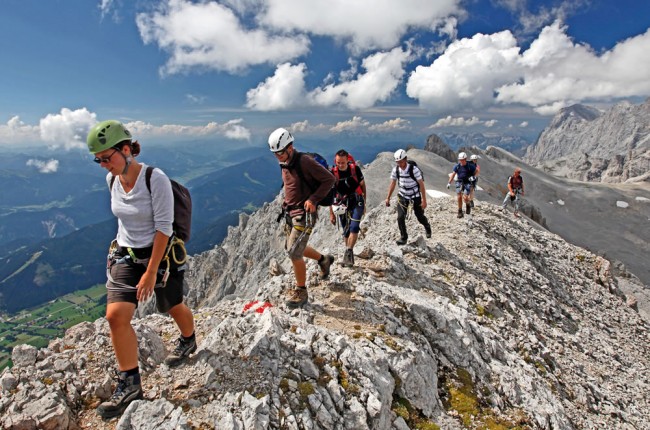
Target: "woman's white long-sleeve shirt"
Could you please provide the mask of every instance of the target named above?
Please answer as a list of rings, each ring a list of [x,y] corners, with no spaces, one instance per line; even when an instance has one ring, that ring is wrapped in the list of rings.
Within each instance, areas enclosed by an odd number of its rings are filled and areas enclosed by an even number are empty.
[[[146,181],[146,165],[142,164],[141,170],[132,190],[126,194],[118,178],[115,178],[111,191],[111,210],[118,220],[117,244],[123,247],[144,248],[152,245],[156,231],[160,231],[167,236],[171,236],[174,216],[174,209],[173,194],[170,180],[160,169],[154,168],[150,179],[151,194],[147,188]],[[109,172],[106,178],[109,187],[112,176]]]

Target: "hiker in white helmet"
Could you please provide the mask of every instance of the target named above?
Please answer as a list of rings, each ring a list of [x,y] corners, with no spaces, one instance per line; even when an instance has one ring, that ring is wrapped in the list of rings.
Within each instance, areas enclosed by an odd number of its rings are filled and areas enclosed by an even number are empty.
[[[462,204],[464,200],[466,204],[466,213],[468,216],[471,212],[471,207],[469,202],[471,189],[471,182],[473,181],[476,170],[476,166],[467,162],[467,156],[465,152],[460,152],[458,155],[458,163],[454,167],[447,186],[448,190],[455,178],[455,184],[457,196],[458,208],[458,218],[463,218]]]
[[[322,254],[307,244],[317,217],[317,207],[331,192],[332,198],[335,179],[332,173],[311,156],[297,151],[294,147],[294,138],[290,132],[283,128],[278,128],[270,134],[268,141],[269,148],[276,158],[280,165],[285,192],[282,215],[285,219],[287,236],[285,245],[292,263],[296,282],[295,288],[289,290],[286,305],[291,308],[302,307],[308,300],[308,294],[306,286],[306,265],[304,257],[315,260],[319,263],[321,279],[326,279],[329,275],[330,267],[334,260],[334,256]]]
[[[385,202],[386,206],[390,206],[390,198],[397,184],[399,184],[398,196],[397,217],[398,225],[400,232],[400,238],[395,242],[399,245],[407,244],[408,236],[406,225],[406,218],[409,206],[412,204],[413,210],[417,219],[425,228],[425,233],[427,238],[431,238],[431,227],[427,218],[424,213],[424,209],[427,207],[426,192],[423,175],[416,162],[407,159],[406,151],[399,149],[394,154],[395,167],[391,172],[391,180]]]

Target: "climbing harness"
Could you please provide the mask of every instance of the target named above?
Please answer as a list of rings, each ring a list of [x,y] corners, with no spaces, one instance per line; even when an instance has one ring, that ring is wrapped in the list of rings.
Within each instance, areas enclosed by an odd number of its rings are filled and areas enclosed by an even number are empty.
[[[146,266],[150,258],[152,247],[137,249],[129,247],[120,247],[115,239],[110,243],[107,259],[107,274],[109,279],[111,279],[110,272],[111,267],[116,264],[142,264]],[[186,263],[188,257],[184,241],[173,234],[168,242],[166,249],[158,269],[158,273],[162,275],[162,279],[160,287],[165,287],[173,263],[177,268]]]
[[[313,229],[314,223],[314,215],[310,213],[306,213],[305,226],[292,225],[292,227],[301,232],[301,233],[298,237],[294,242],[291,247],[288,251],[289,254],[292,254],[295,249],[296,249],[297,245],[301,242],[305,235],[310,235]]]

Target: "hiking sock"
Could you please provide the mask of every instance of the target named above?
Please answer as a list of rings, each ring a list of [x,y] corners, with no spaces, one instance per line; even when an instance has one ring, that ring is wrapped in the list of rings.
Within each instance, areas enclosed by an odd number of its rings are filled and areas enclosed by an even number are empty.
[[[135,367],[135,368],[123,371],[120,372],[126,374],[126,378],[127,377],[135,375],[139,375],[139,367]]]
[[[318,263],[322,263],[324,260],[326,256],[323,254],[320,255],[322,256],[318,259]]]
[[[141,382],[140,374],[139,371],[139,367],[135,367],[135,368],[124,371],[120,371],[120,373],[125,376],[124,377],[125,380],[130,377],[133,376],[133,384],[139,385]]]
[[[191,336],[187,337],[186,337],[181,334],[181,337],[184,343],[189,343],[195,340],[195,332],[193,332]]]

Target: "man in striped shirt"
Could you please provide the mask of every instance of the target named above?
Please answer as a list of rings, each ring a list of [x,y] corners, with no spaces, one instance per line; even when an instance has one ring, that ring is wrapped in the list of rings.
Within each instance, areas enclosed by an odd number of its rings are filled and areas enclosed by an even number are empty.
[[[406,244],[408,237],[406,226],[406,218],[409,205],[413,203],[413,211],[417,219],[424,227],[427,239],[431,237],[431,228],[428,219],[424,214],[424,210],[427,206],[426,197],[426,191],[423,176],[421,171],[417,166],[415,162],[408,161],[406,151],[400,149],[393,154],[397,166],[392,170],[391,177],[391,182],[389,186],[388,195],[385,202],[386,206],[390,206],[390,199],[396,185],[399,184],[398,195],[397,218],[400,234],[400,239],[396,241],[398,245],[402,245]]]

